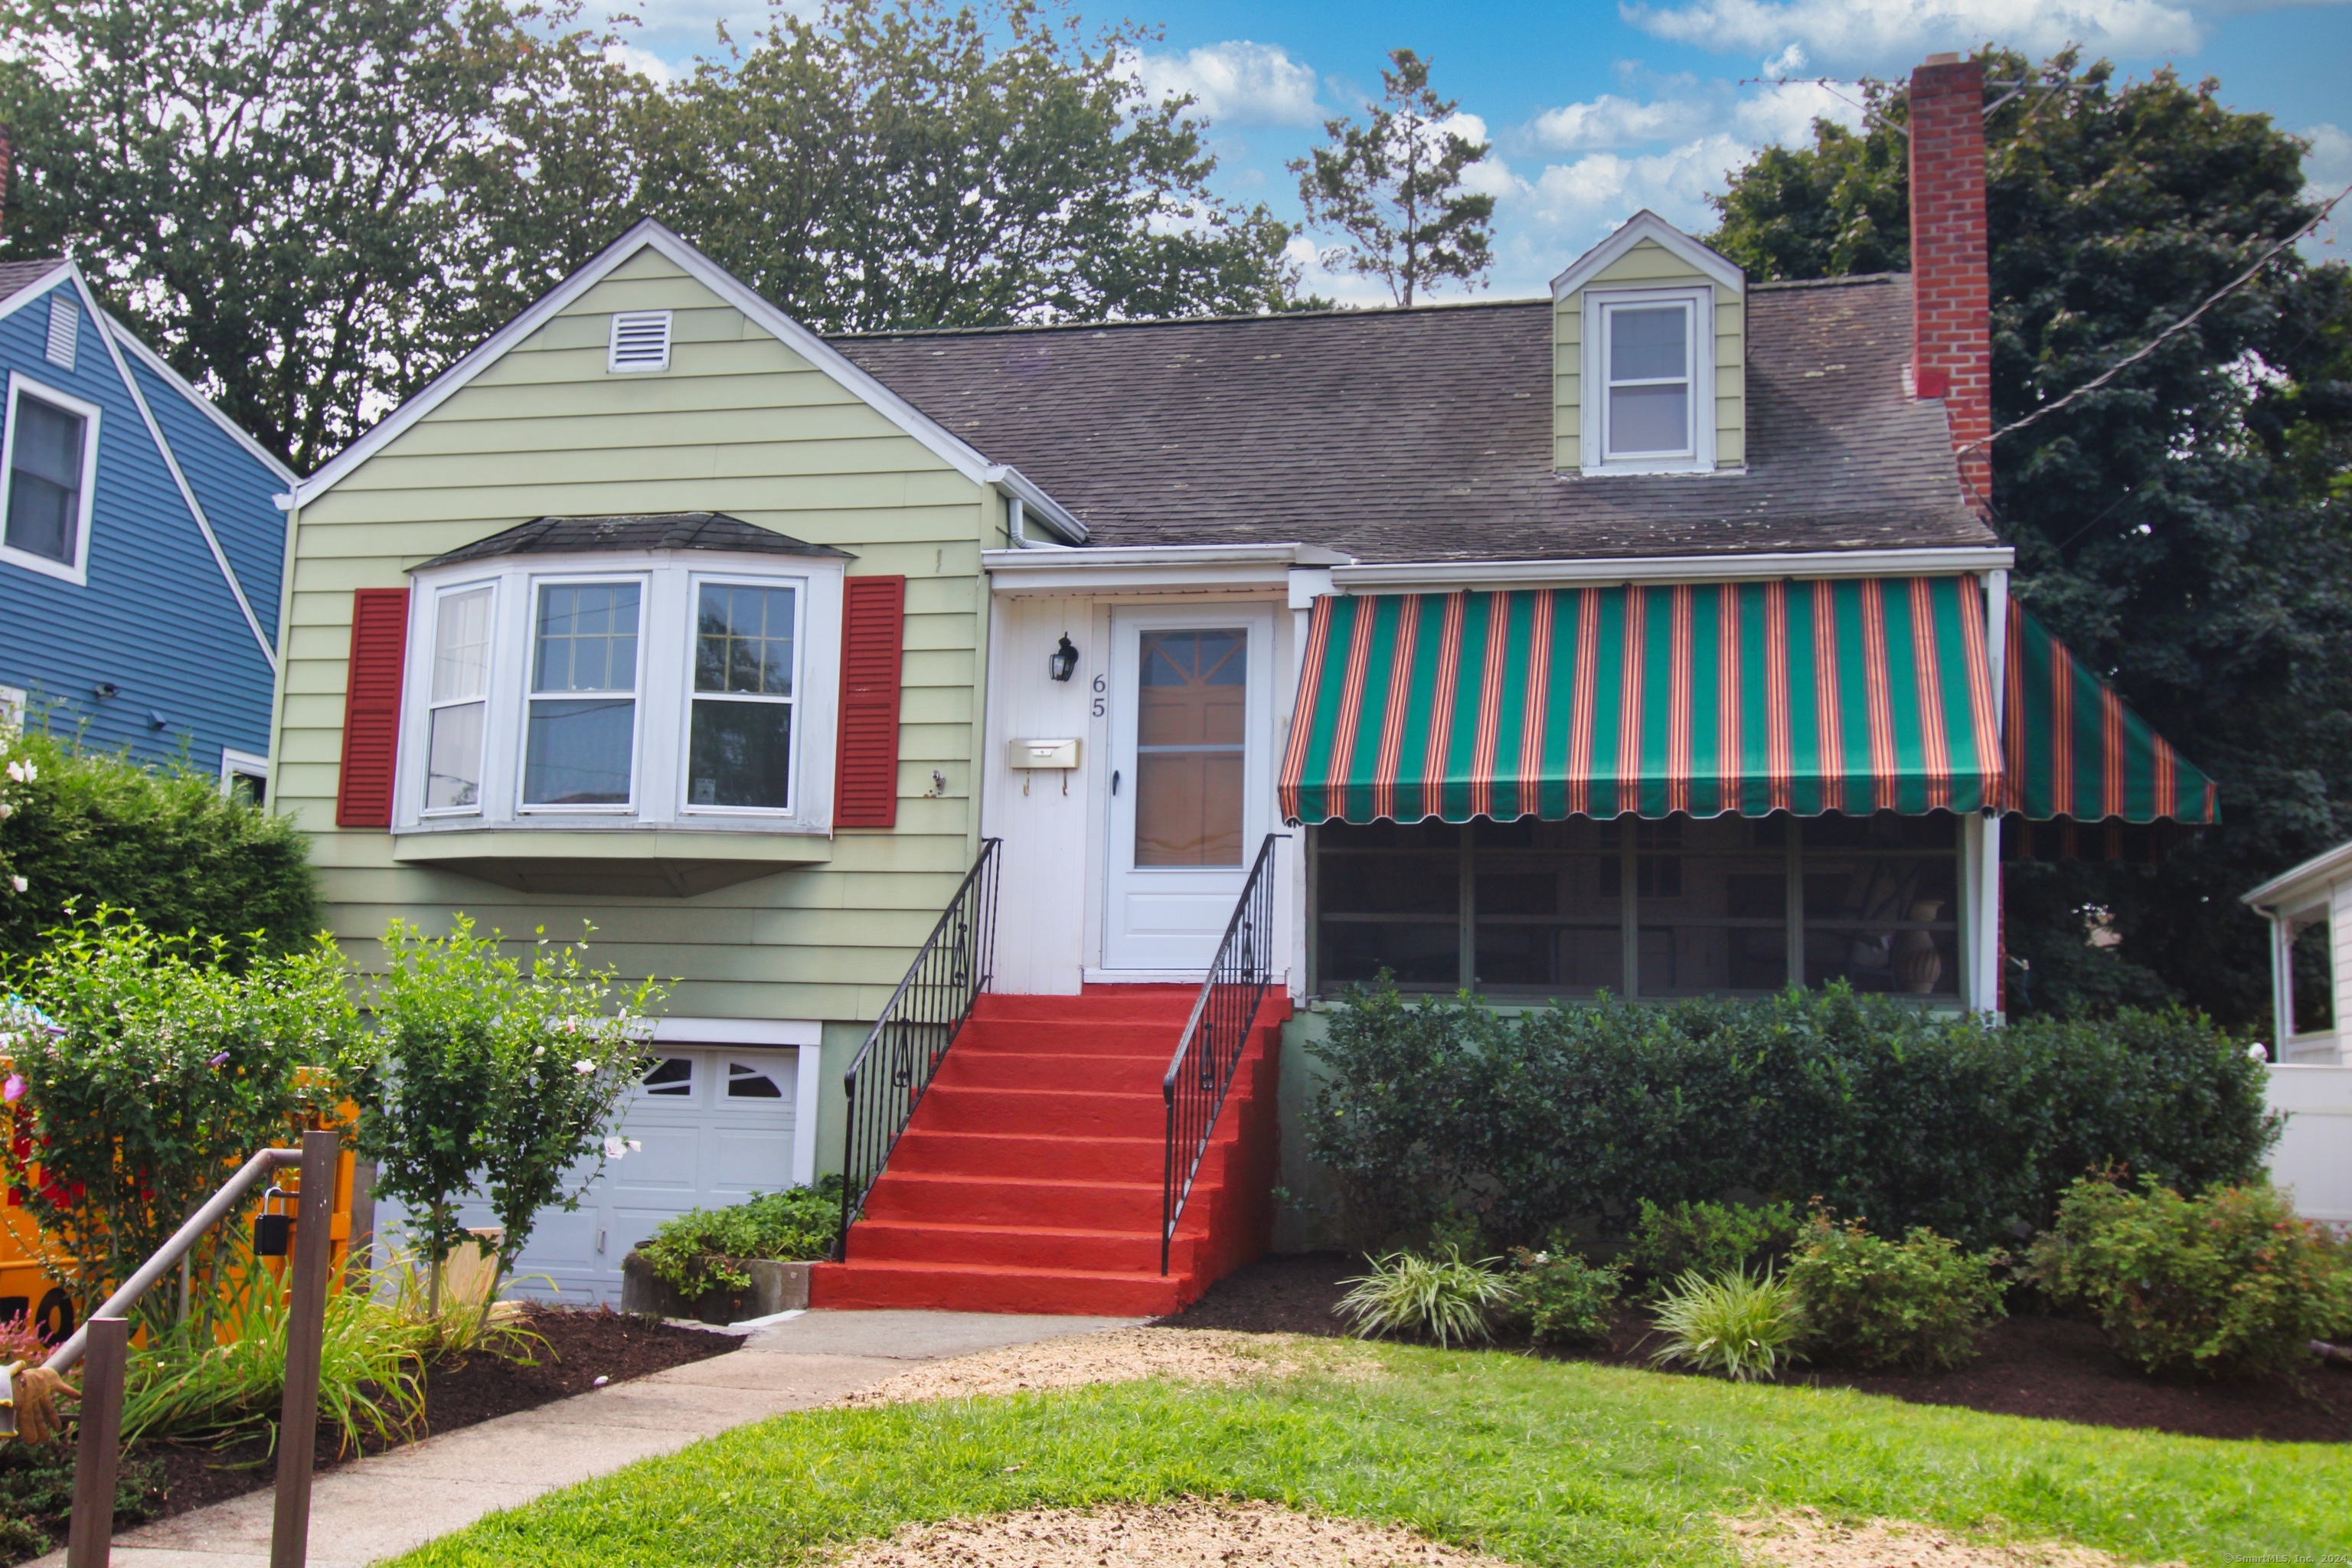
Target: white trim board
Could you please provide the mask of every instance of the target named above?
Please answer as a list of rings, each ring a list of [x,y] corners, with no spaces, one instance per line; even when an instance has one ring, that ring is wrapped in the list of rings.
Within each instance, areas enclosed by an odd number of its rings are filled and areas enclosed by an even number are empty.
[[[16,416],[20,398],[26,395],[84,421],[72,559],[66,562],[7,544],[0,532],[0,562],[79,587],[87,584],[100,467],[101,408],[97,405],[13,369],[5,376],[5,429],[0,429],[0,526],[5,526],[5,518],[13,495],[15,441],[21,423]]]
[[[4,320],[34,300],[45,296],[68,276],[79,278],[74,264],[68,260],[61,260],[54,264],[52,269],[0,301],[0,320]]]
[[[758,1047],[774,1048],[792,1048],[821,1046],[822,1023],[812,1020],[780,1020],[667,1016],[654,1022],[653,1042],[659,1044]]]
[[[637,253],[650,247],[773,336],[971,482],[999,487],[1020,497],[1074,542],[1087,538],[1086,526],[1014,468],[991,462],[985,456],[915,407],[804,326],[789,317],[682,237],[654,219],[643,219],[596,257],[549,291],[288,493],[288,507],[306,505],[329,490]]]
[[[1760,553],[1739,555],[1521,561],[1402,563],[1336,566],[1330,571],[1338,591],[1406,592],[1472,588],[1517,589],[1559,584],[1611,584],[1642,582],[1705,582],[1785,578],[1808,579],[1967,574],[2005,569],[2012,563],[2014,552],[2006,546],[1936,549]]]

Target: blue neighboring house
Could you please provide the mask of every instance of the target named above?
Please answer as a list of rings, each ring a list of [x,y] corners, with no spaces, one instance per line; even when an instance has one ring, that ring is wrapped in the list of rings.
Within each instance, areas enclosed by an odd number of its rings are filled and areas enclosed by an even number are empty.
[[[264,793],[288,528],[278,500],[296,477],[98,306],[75,264],[62,260],[0,262],[0,370],[6,377],[0,435],[0,696],[31,724],[149,762],[178,758],[257,795]]]

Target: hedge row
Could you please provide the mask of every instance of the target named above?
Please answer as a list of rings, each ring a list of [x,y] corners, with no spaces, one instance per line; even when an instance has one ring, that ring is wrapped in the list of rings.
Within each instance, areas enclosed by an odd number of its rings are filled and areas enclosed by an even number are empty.
[[[2264,1073],[2240,1041],[2189,1012],[2125,1013],[2103,1022],[2027,1020],[2003,1028],[1833,988],[1761,1000],[1555,1005],[1508,1017],[1466,998],[1409,1001],[1385,984],[1349,994],[1316,1052],[1333,1070],[1307,1117],[1309,1152],[1335,1173],[1351,1240],[1370,1246],[1423,1230],[1449,1211],[1467,1207],[1493,1243],[1533,1242],[1559,1224],[1589,1220],[1620,1232],[1643,1197],[1664,1205],[1749,1194],[1828,1203],[1889,1236],[1922,1224],[1974,1247],[2001,1243],[2050,1221],[2066,1184],[2087,1171],[2117,1163],[2189,1191],[2256,1175],[2279,1124],[2265,1109]]]

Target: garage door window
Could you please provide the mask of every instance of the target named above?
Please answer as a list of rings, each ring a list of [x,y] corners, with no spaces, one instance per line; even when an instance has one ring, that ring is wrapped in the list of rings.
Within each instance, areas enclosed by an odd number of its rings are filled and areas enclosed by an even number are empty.
[[[728,1099],[780,1100],[785,1098],[782,1089],[770,1071],[761,1067],[740,1061],[730,1061],[729,1065],[727,1093]]]
[[[674,1057],[659,1059],[647,1071],[642,1080],[642,1092],[648,1097],[690,1099],[694,1092],[694,1058]]]

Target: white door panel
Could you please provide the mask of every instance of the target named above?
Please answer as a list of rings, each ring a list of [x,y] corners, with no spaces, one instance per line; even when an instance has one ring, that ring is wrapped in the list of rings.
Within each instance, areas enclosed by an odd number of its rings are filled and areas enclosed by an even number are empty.
[[[1250,858],[1272,825],[1271,733],[1272,616],[1265,607],[1244,605],[1216,609],[1118,609],[1112,617],[1110,759],[1113,774],[1108,817],[1103,966],[1114,970],[1206,970],[1240,894]]]

